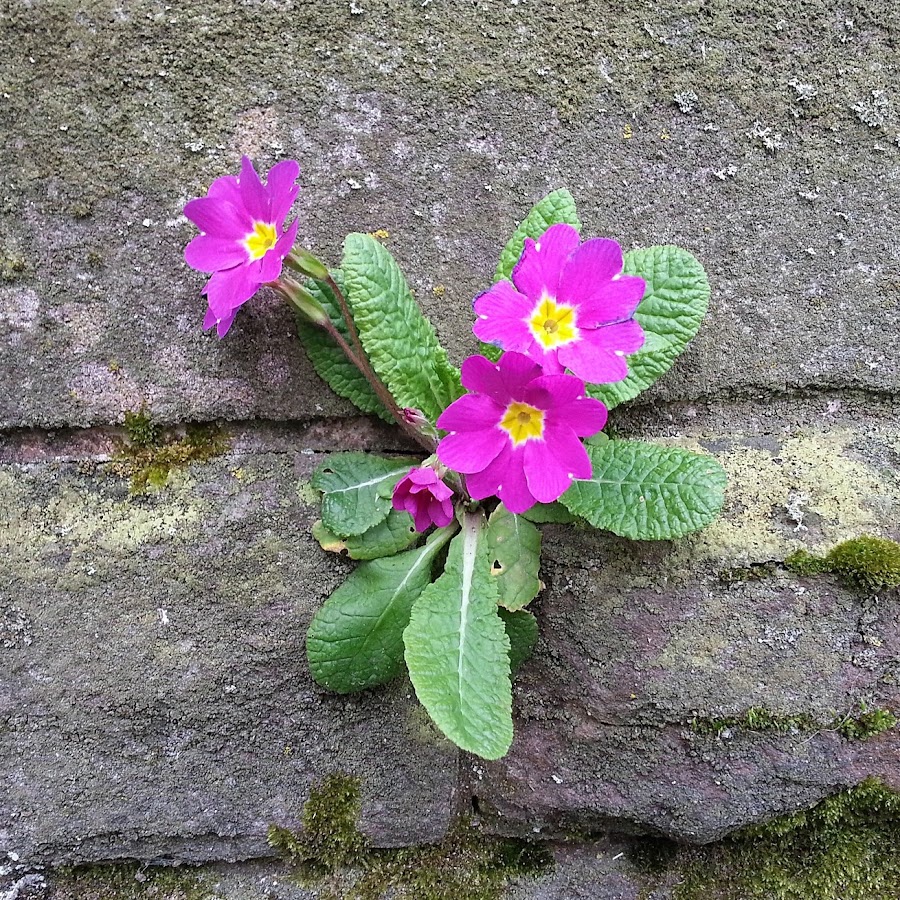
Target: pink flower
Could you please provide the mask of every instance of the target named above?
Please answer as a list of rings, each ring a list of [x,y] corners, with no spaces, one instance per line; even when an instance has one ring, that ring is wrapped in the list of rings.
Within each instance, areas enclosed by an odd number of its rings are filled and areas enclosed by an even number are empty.
[[[452,498],[454,492],[438,476],[434,469],[427,466],[412,468],[407,475],[398,482],[394,489],[392,503],[394,509],[408,512],[413,517],[416,530],[423,533],[432,525],[444,527],[452,521],[454,514]]]
[[[475,299],[474,308],[478,317],[474,327],[475,335],[483,341],[526,354],[542,365],[547,374],[560,373],[567,369],[586,382],[598,384],[619,381],[627,376],[626,356],[643,346],[644,333],[633,315],[647,287],[641,278],[622,274],[623,256],[619,243],[608,239],[591,239],[581,244],[578,232],[567,224],[556,224],[547,229],[537,242],[526,237],[523,253],[512,274],[512,282],[501,280]]]
[[[205,330],[216,324],[220,339],[228,331],[238,308],[252,296],[262,284],[273,281],[280,276],[283,261],[295,241],[298,227],[296,220],[285,232],[284,221],[300,189],[295,183],[300,171],[298,163],[292,160],[281,161],[269,171],[266,184],[262,183],[248,157],[243,156],[240,177],[226,176],[216,179],[210,187],[207,196],[188,201],[183,212],[203,232],[189,243],[185,251],[185,259],[190,267],[213,274],[201,292],[207,296],[209,307],[203,325]]]
[[[584,383],[578,378],[563,374],[546,375],[538,364],[523,354],[507,351],[496,366],[482,356],[471,356],[462,363],[462,383],[472,393],[455,400],[440,416],[436,426],[450,432],[437,446],[437,457],[448,467],[466,474],[467,489],[475,500],[497,495],[512,513],[522,513],[538,502],[554,502],[568,489],[572,480],[590,478],[591,464],[580,439],[602,430],[608,414],[601,401],[584,397]]]

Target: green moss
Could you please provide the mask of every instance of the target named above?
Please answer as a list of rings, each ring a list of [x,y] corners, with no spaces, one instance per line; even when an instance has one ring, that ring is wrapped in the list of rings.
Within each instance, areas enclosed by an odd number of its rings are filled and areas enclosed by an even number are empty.
[[[57,870],[51,878],[49,900],[212,900],[216,895],[193,869],[166,867],[146,867],[135,864],[115,864],[111,865],[92,865]]]
[[[171,471],[194,462],[204,462],[225,452],[228,445],[220,430],[214,426],[188,425],[182,437],[170,441],[165,438],[161,427],[155,423],[145,409],[135,412],[126,412],[124,426],[128,441],[120,447],[109,468],[115,473],[130,478],[132,493],[143,493],[150,487],[162,488],[167,482]]]
[[[344,866],[357,862],[367,852],[366,838],[358,831],[356,823],[361,809],[360,784],[358,779],[340,773],[328,776],[320,785],[314,788],[304,808],[302,820],[303,830],[296,834],[285,828],[271,826],[268,833],[268,844],[292,861],[319,872],[334,872]]]
[[[696,717],[691,720],[689,728],[695,733],[706,736],[711,735],[720,736],[725,730],[743,730],[757,732],[769,732],[776,731],[785,732],[815,730],[817,726],[813,717],[807,714],[779,715],[761,707],[751,707],[742,715],[734,717]]]
[[[830,570],[858,587],[873,591],[900,586],[900,544],[890,540],[868,535],[864,535],[858,538],[841,543],[831,550],[826,558]]]
[[[768,823],[744,829],[723,842],[705,847],[685,847],[663,840],[651,840],[649,863],[641,850],[644,841],[637,844],[631,860],[647,877],[659,881],[661,869],[674,883],[672,900],[886,900],[900,895],[900,796],[871,778],[857,786],[834,795],[806,811],[774,819]]]
[[[17,281],[29,274],[29,267],[23,255],[16,253],[0,256],[0,281],[7,282],[12,282]]]
[[[468,821],[459,821],[441,843],[397,850],[371,850],[356,825],[360,809],[359,780],[345,775],[331,775],[312,792],[303,812],[303,830],[298,834],[274,825],[269,831],[269,844],[298,866],[298,876],[308,883],[314,879],[323,897],[335,900],[378,900],[384,896],[399,900],[500,900],[511,877],[542,872],[552,866],[552,856],[544,847],[525,841],[488,837]]]
[[[788,556],[785,560],[785,567],[794,574],[806,576],[820,574],[829,571],[826,561],[804,550],[798,550]]]
[[[827,572],[834,573],[856,588],[873,591],[900,587],[900,544],[894,541],[869,535],[864,535],[838,544],[824,557],[818,557],[802,550],[791,554],[785,561],[785,566],[796,574],[811,575]]]
[[[131,446],[138,448],[148,448],[158,446],[161,434],[161,430],[143,406],[138,412],[126,411],[124,418],[124,428]]]
[[[750,581],[761,581],[774,575],[778,569],[777,564],[769,562],[742,567],[736,567],[720,571],[718,576],[720,581],[724,584],[731,584]]]
[[[893,728],[897,725],[898,721],[890,710],[877,708],[870,710],[863,708],[857,717],[849,716],[837,725],[835,730],[848,740],[863,740],[873,737]]]
[[[886,709],[867,709],[866,704],[861,704],[859,712],[836,717],[827,721],[821,721],[806,713],[787,715],[778,714],[761,707],[752,707],[740,716],[724,717],[694,717],[689,724],[690,730],[699,735],[720,737],[726,730],[737,730],[755,732],[812,732],[835,731],[848,740],[864,740],[882,733],[896,726],[898,721],[891,711]]]

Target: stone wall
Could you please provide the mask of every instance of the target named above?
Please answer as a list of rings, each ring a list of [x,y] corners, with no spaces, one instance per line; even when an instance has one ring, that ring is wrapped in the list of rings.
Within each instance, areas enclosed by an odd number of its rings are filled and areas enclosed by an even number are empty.
[[[609,827],[708,842],[738,826],[803,806],[873,774],[900,788],[898,731],[850,742],[833,725],[866,705],[900,709],[896,678],[900,633],[895,595],[872,600],[828,577],[798,578],[778,565],[796,548],[818,551],[865,532],[900,539],[898,357],[900,141],[896,20],[880,4],[739,3],[459,2],[96,2],[11,0],[0,13],[0,663],[0,849],[30,864],[114,859],[229,860],[265,855],[268,824],[295,825],[314,781],[337,770],[363,779],[362,829],[382,847],[438,839],[456,812],[474,805],[495,832],[553,835]],[[290,312],[269,295],[250,302],[224,341],[200,332],[202,276],[185,268],[180,251],[193,233],[180,208],[219,175],[234,171],[243,152],[265,165],[285,156],[301,160],[303,191],[296,207],[304,241],[331,263],[347,230],[381,230],[456,362],[472,350],[470,298],[487,285],[504,240],[537,197],[563,184],[575,194],[587,233],[616,236],[626,247],[677,242],[703,260],[713,289],[709,319],[676,368],[637,402],[612,414],[615,429],[714,452],[732,477],[725,514],[707,533],[655,546],[546,528],[539,647],[515,685],[517,739],[508,758],[489,765],[457,753],[431,726],[405,682],[349,699],[320,691],[307,673],[303,639],[309,618],[348,568],[326,559],[308,533],[316,505],[307,480],[321,454],[340,448],[403,449],[389,431],[356,415],[315,377],[294,336]],[[124,414],[144,409],[177,440],[190,423],[219,424],[214,458],[173,469],[165,486],[133,494],[122,450]],[[816,723],[804,729],[697,728],[697,721],[739,719],[751,707]]]

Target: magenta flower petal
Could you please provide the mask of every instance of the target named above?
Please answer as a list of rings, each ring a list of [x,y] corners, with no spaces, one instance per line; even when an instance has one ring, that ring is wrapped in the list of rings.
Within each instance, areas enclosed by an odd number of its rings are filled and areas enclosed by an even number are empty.
[[[507,390],[502,376],[497,365],[481,355],[473,355],[464,360],[461,367],[461,383],[467,390],[496,398],[499,402],[504,403],[508,398]]]
[[[187,246],[184,253],[185,259],[189,266],[200,271],[210,273],[236,266],[247,261],[247,252],[241,245],[228,238],[214,236],[207,234],[202,234],[195,237]]]
[[[623,270],[623,257],[621,246],[613,239],[595,238],[586,241],[573,252],[559,274],[558,291],[555,295],[561,303],[578,304],[595,299],[611,279]]]
[[[262,284],[276,280],[281,274],[284,260],[296,240],[298,222],[284,229],[284,219],[299,189],[293,183],[299,173],[297,162],[285,160],[270,170],[268,183],[264,186],[248,157],[243,157],[240,178],[226,176],[213,181],[206,197],[192,200],[185,205],[185,215],[197,224],[202,234],[191,241],[185,251],[185,260],[193,267],[213,274],[202,291],[208,298],[210,314],[217,324],[220,335],[228,330],[236,309],[250,298]]]
[[[602,326],[585,332],[585,340],[597,348],[616,352],[631,353],[635,352],[641,348],[645,341],[645,336],[640,324],[635,320],[631,319],[621,322]]]
[[[522,399],[526,402],[541,409],[545,409],[566,404],[584,396],[584,384],[580,379],[564,375],[544,375],[532,380],[528,385]]]
[[[548,416],[554,425],[566,426],[571,429],[576,436],[581,437],[591,436],[602,430],[607,421],[608,413],[603,403],[593,398],[587,397],[555,407]]]
[[[644,280],[635,276],[623,276],[606,283],[595,299],[587,300],[580,304],[578,311],[578,325],[582,328],[594,328],[611,323],[620,322],[631,318],[646,291],[646,284]]]
[[[579,246],[580,238],[576,229],[566,224],[556,224],[547,229],[537,241],[526,237],[522,254],[512,273],[512,279],[515,286],[531,300],[533,306],[536,299],[546,292],[555,297],[557,293],[561,272],[570,254]]]
[[[641,328],[633,317],[647,287],[642,279],[622,274],[623,256],[619,243],[598,237],[579,245],[578,231],[566,224],[551,225],[537,241],[526,238],[522,255],[512,274],[514,289],[502,281],[474,301],[478,317],[473,329],[479,338],[493,342],[508,351],[525,353],[548,374],[562,374],[567,368],[584,381],[602,383],[627,377],[627,361],[617,362],[609,354],[621,357],[642,346]]]
[[[529,488],[524,469],[524,451],[520,448],[511,453],[506,473],[497,495],[509,511],[515,514],[520,514],[528,510],[538,501]]]
[[[584,446],[575,434],[560,428],[548,429],[546,444],[548,451],[553,457],[557,465],[563,467],[570,479],[586,479],[591,477],[592,469],[590,458]]]
[[[596,347],[586,341],[562,349],[559,354],[559,359],[566,367],[583,375],[586,381],[596,384],[609,383],[620,381],[626,377],[628,372],[626,359],[623,354]]]
[[[510,397],[514,399],[521,399],[524,395],[526,386],[536,378],[540,377],[543,373],[541,366],[528,356],[515,352],[508,352],[503,354],[498,363],[499,371]]]
[[[413,518],[416,530],[421,532],[426,530],[433,525],[440,527],[447,525],[453,518],[452,490],[440,479],[434,469],[429,466],[413,467],[395,486],[392,497],[392,505],[394,509],[408,512]]]
[[[273,248],[267,252],[263,258],[260,273],[263,283],[274,281],[280,276],[283,266],[283,261],[290,251],[294,243],[300,222],[295,221],[278,240]]]
[[[465,395],[452,403],[438,418],[436,424],[439,429],[455,432],[477,431],[482,429],[496,427],[503,413],[503,408],[489,396],[483,395]]]
[[[533,304],[526,295],[519,293],[509,281],[501,280],[475,299],[474,308],[477,318],[473,328],[476,337],[485,342],[496,344],[510,350],[527,350],[534,342],[534,338],[527,324],[527,319]]]
[[[501,452],[483,471],[466,475],[466,486],[473,499],[479,500],[497,495],[499,489],[505,478],[513,452],[511,446],[507,446]]]
[[[559,460],[555,458],[546,441],[531,441],[526,444],[524,450],[524,473],[529,490],[539,502],[546,503],[554,501],[567,490],[571,483],[567,467]]]
[[[627,376],[627,362],[623,356],[627,353],[633,353],[643,345],[645,338],[640,325],[634,320],[627,321],[585,332],[584,340],[560,348],[558,358],[566,367],[579,374],[589,383],[604,383],[621,380]]]
[[[272,167],[268,174],[266,187],[271,199],[271,216],[274,221],[283,221],[287,215],[299,191],[299,186],[294,185],[300,173],[300,165],[295,160],[283,160]]]
[[[606,422],[606,409],[599,401],[584,397],[584,382],[570,375],[545,375],[532,359],[515,352],[504,353],[495,367],[479,356],[463,363],[464,382],[490,390],[491,394],[478,393],[455,400],[438,421],[439,427],[456,426],[439,442],[436,453],[443,464],[465,474],[468,492],[475,500],[497,495],[513,513],[523,512],[539,500],[546,503],[558,498],[568,487],[573,477],[589,477],[590,461],[578,438],[597,432]]]
[[[203,321],[203,329],[207,330],[216,325],[217,334],[220,339],[224,336],[230,328],[235,318],[235,312],[230,312],[222,317],[217,317],[215,313],[210,309],[208,309]]]
[[[242,240],[246,234],[252,230],[252,219],[243,208],[235,206],[230,202],[208,197],[190,200],[184,207],[184,213],[203,233],[236,241]],[[245,248],[244,253],[246,259],[247,252]]]
[[[271,220],[271,205],[269,195],[256,172],[250,159],[246,155],[242,157],[241,171],[239,179],[240,193],[243,204],[254,220],[267,222]]]
[[[240,266],[213,273],[202,292],[207,296],[210,308],[214,311],[216,315],[221,317],[234,310],[252,297],[258,288],[260,283],[254,276],[255,272],[244,266]]]
[[[443,438],[438,447],[438,457],[444,465],[459,472],[468,474],[480,471],[488,465],[500,452],[508,441],[506,434],[498,427],[476,431],[452,433]]]
[[[207,193],[207,197],[228,202],[240,209],[244,208],[243,207],[240,194],[239,182],[237,177],[233,175],[228,175],[215,179],[211,184]]]

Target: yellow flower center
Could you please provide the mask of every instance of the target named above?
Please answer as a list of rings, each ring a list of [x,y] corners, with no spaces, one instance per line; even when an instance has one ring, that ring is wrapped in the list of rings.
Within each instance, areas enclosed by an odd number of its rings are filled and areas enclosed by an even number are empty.
[[[544,294],[540,300],[529,318],[528,323],[535,338],[546,351],[578,339],[579,331],[575,323],[575,307],[557,303],[554,298]]]
[[[543,435],[544,412],[525,403],[514,401],[508,407],[500,423],[500,427],[508,433],[516,446],[526,442],[531,439],[540,439]]]
[[[273,248],[277,240],[277,234],[275,226],[272,224],[258,221],[254,223],[253,230],[246,238],[244,242],[251,260],[256,260],[261,258],[265,255],[267,251]]]

